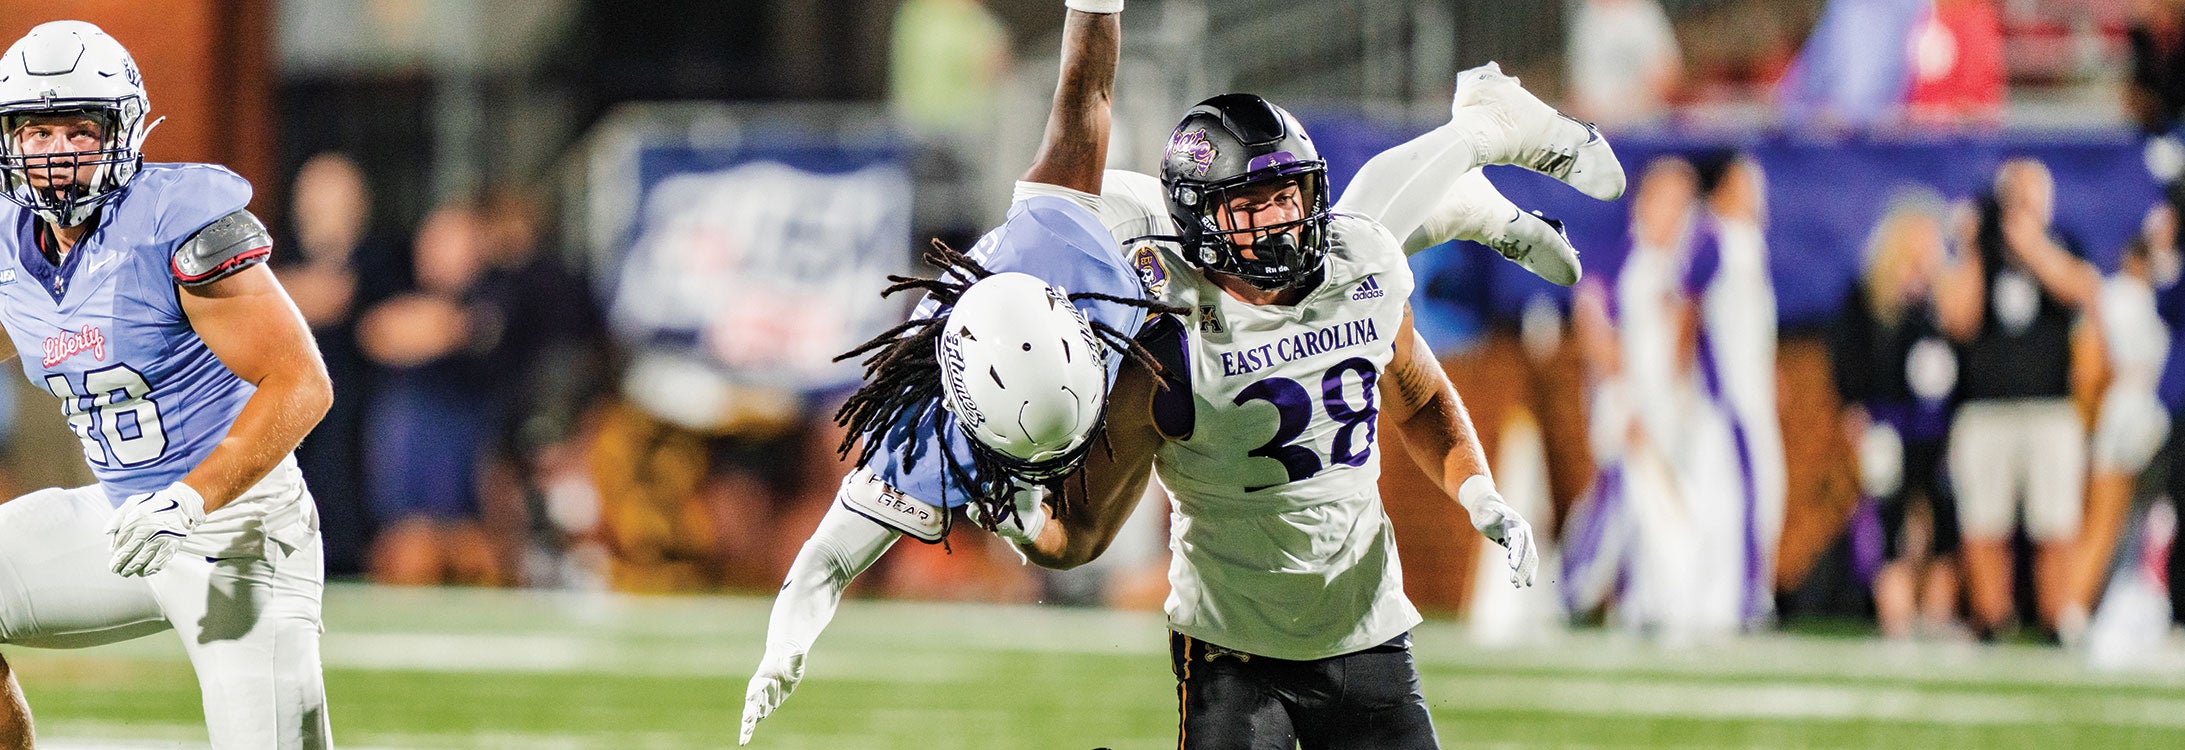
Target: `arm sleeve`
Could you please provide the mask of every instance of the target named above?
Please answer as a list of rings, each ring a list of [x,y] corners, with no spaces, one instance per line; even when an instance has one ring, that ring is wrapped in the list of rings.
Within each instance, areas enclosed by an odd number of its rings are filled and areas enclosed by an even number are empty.
[[[1118,242],[1150,235],[1171,235],[1175,232],[1168,214],[1162,186],[1157,178],[1143,173],[1110,169],[1103,174],[1102,193],[1097,195],[1057,185],[1020,181],[1014,186],[1013,201],[1021,202],[1034,197],[1046,196],[1065,199],[1091,212]]]
[[[1024,181],[1020,180],[1014,183],[1012,203],[1020,203],[1035,197],[1055,197],[1070,201],[1089,211],[1099,214],[1103,205],[1102,196],[1068,187],[1040,182]]]
[[[231,171],[214,165],[193,164],[147,173],[150,183],[135,187],[156,189],[161,199],[154,224],[158,237],[168,243],[176,243],[193,236],[218,220],[245,209],[254,194],[248,181]]]

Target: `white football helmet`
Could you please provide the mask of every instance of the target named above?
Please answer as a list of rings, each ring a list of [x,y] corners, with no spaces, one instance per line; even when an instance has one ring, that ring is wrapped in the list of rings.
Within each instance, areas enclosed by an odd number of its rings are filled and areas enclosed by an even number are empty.
[[[65,227],[83,223],[105,202],[117,196],[141,167],[141,146],[156,122],[148,123],[149,101],[138,69],[126,49],[96,26],[82,21],[57,21],[38,25],[0,56],[0,146],[0,185],[7,199],[30,209],[46,221]],[[106,132],[99,149],[62,154],[23,154],[16,132],[33,117],[80,114],[102,123]],[[92,178],[57,188],[38,188],[31,185],[31,170],[94,166]]]
[[[1062,290],[1028,274],[1007,272],[981,279],[964,292],[950,311],[937,345],[942,370],[943,406],[956,416],[958,427],[973,440],[974,450],[1019,478],[1034,481],[1053,479],[1074,470],[1089,449],[1091,435],[1102,419],[1106,392],[1106,352],[1083,315]]]

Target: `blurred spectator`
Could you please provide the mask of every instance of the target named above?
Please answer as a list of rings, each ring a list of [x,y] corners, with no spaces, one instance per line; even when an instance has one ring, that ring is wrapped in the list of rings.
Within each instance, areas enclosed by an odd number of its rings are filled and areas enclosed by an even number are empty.
[[[1566,54],[1571,95],[1569,110],[1573,116],[1610,128],[1643,124],[1661,119],[1680,84],[1685,68],[1670,20],[1656,0],[1581,0],[1570,14]]]
[[[1692,245],[1699,179],[1689,161],[1666,156],[1650,163],[1633,190],[1630,250],[1609,282],[1589,274],[1574,294],[1574,323],[1597,382],[1592,408],[1596,462],[1601,470],[1585,507],[1565,528],[1569,574],[1566,582],[1576,610],[1590,610],[1615,595],[1615,621],[1681,643],[1737,628],[1743,567],[1725,557],[1740,553],[1736,500],[1720,480],[1731,442],[1718,413],[1705,398],[1695,371],[1698,325],[1693,280],[1708,273],[1692,274]]]
[[[475,299],[511,322],[486,355],[505,384],[499,389],[491,442],[482,464],[481,513],[503,570],[522,572],[522,580],[550,581],[563,576],[555,564],[563,549],[546,524],[545,499],[548,488],[583,472],[582,440],[590,405],[606,390],[608,361],[603,319],[587,284],[557,255],[541,252],[543,211],[536,198],[513,187],[494,192],[481,207],[488,269],[479,282]]]
[[[2007,94],[2001,21],[1993,0],[1935,0],[1932,11],[1919,21],[1912,38],[1910,84],[1906,96],[1909,117],[1915,122],[1930,124],[1999,122]]]
[[[2104,281],[2087,321],[2097,330],[2108,373],[2092,435],[2086,521],[2079,540],[2070,603],[2089,612],[2107,572],[2118,536],[2122,532],[2137,479],[2167,438],[2171,421],[2158,396],[2159,383],[2170,349],[2170,331],[2157,312],[2155,290],[2155,267],[2175,262],[2177,223],[2175,211],[2165,203],[2147,213],[2140,234],[2129,242],[2122,256],[2118,273]]]
[[[1831,0],[1781,85],[1779,93],[1787,123],[1799,125],[1867,127],[1894,118],[1902,106],[1911,76],[1912,33],[1929,9],[1931,0]]]
[[[1704,346],[1699,350],[1702,386],[1729,423],[1735,445],[1737,516],[1743,523],[1736,538],[1743,554],[1740,621],[1748,628],[1763,626],[1773,618],[1774,562],[1783,524],[1788,477],[1777,402],[1777,313],[1766,240],[1766,178],[1758,162],[1743,154],[1720,154],[1696,161],[1705,194],[1710,231],[1690,265],[1704,273],[1712,265],[1711,279],[1689,272],[1689,288],[1697,294]]]
[[[1953,395],[1958,379],[1956,359],[1935,321],[1931,293],[1949,253],[1945,241],[1946,207],[1938,194],[1921,188],[1895,196],[1868,241],[1862,278],[1852,289],[1830,338],[1834,381],[1844,403],[1843,425],[1857,451],[1863,492],[1880,506],[1884,560],[1872,583],[1875,611],[1883,636],[1898,640],[1918,633],[1941,634],[1951,629],[1957,610],[1956,554],[1960,544],[1957,512],[1941,474]]]
[[[889,97],[893,108],[914,139],[913,169],[921,188],[913,194],[913,229],[920,238],[937,236],[959,246],[968,246],[988,220],[987,211],[1000,208],[986,198],[997,193],[989,185],[1006,185],[1016,175],[999,172],[1002,168],[987,157],[999,113],[1001,86],[1011,65],[1010,40],[1004,27],[982,0],[905,0],[896,13],[891,48]]]
[[[443,583],[496,584],[506,580],[494,547],[479,525],[478,464],[496,421],[511,374],[491,356],[511,326],[524,326],[478,292],[488,261],[486,225],[477,207],[456,202],[437,208],[419,228],[414,250],[416,288],[375,305],[358,322],[359,341],[364,353],[387,371],[366,417],[365,461],[370,505],[382,526],[368,567],[375,582],[410,585]]]
[[[2126,103],[2144,131],[2151,134],[2169,132],[2177,127],[2181,113],[2185,113],[2185,0],[2135,0],[2128,31],[2133,63]]]
[[[1949,434],[1948,468],[1957,499],[1975,631],[1989,639],[2010,620],[2012,606],[2011,530],[2022,504],[2027,535],[2038,547],[2034,574],[2040,622],[2068,639],[2083,624],[2084,613],[2069,606],[2070,551],[2082,521],[2087,455],[2086,435],[2070,397],[2071,327],[2077,311],[2093,303],[2101,282],[2098,271],[2052,235],[2055,184],[2045,165],[2030,159],[2014,159],[2000,167],[1991,193],[1981,199],[1978,215],[1960,227],[1967,250],[1937,286],[1937,306],[1943,331],[1961,346],[1961,402]]]
[[[348,155],[329,152],[308,159],[298,172],[291,192],[294,253],[276,253],[278,275],[311,328],[324,357],[336,396],[328,413],[297,450],[298,461],[311,485],[322,516],[329,574],[361,572],[371,528],[365,497],[360,438],[370,383],[370,366],[356,343],[356,313],[400,289],[408,273],[400,267],[399,248],[369,231],[372,204],[366,178]]]

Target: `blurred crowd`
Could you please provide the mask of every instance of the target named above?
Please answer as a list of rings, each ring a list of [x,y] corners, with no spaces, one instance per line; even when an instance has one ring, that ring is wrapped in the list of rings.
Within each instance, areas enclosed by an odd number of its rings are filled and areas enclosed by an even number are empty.
[[[1426,299],[1480,294],[1422,269],[1419,320],[1470,406],[1506,495],[1553,534],[1557,597],[1515,598],[1484,575],[1474,536],[1398,461],[1383,480],[1414,598],[1425,608],[1503,622],[1600,621],[1682,642],[1733,634],[1812,614],[1872,616],[1887,637],[1996,638],[2021,627],[2070,643],[2101,631],[2112,601],[2167,615],[2185,555],[2170,556],[2171,498],[2185,489],[2185,443],[2169,427],[2185,401],[2185,291],[2177,285],[2179,190],[2155,205],[2118,207],[2139,222],[2121,247],[2089,247],[2065,230],[2050,164],[2012,157],[1967,196],[1962,180],[1899,181],[1864,237],[1827,251],[1856,259],[1858,275],[1820,324],[1778,329],[1777,298],[1785,267],[1769,245],[1773,186],[1813,176],[1770,173],[1752,153],[1712,148],[1642,149],[1611,247],[1583,244],[1587,277],[1572,293],[1482,314],[1471,327],[1435,327]],[[774,589],[843,477],[832,390],[747,382],[698,398],[643,359],[646,344],[612,322],[616,289],[595,248],[567,247],[570,200],[518,179],[455,192],[413,219],[374,204],[422,178],[388,179],[371,153],[309,155],[286,185],[276,271],[314,330],[335,383],[336,404],[299,453],[322,510],[330,572],[384,583],[604,587],[640,592]],[[2018,92],[2060,82],[2121,88],[2111,105],[2159,145],[2185,120],[2185,0],[1728,0],[1572,0],[1561,7],[1568,43],[1526,83],[1614,136],[1675,133],[1736,102],[1764,102],[1771,123],[1886,133],[1929,127],[1990,132],[2008,120]],[[995,158],[1017,41],[996,5],[975,0],[904,0],[894,12],[888,107],[910,145],[912,237],[966,245],[999,210],[1011,166]],[[946,545],[904,545],[858,584],[890,596],[1157,606],[1165,593],[1167,507],[1158,487],[1102,562],[1062,575],[1024,566],[1006,545],[961,523]],[[2185,168],[2185,148],[2155,146],[2148,164],[2172,169]],[[1501,260],[1475,247],[1437,253]],[[1046,78],[1052,56],[1023,55]],[[673,406],[704,401],[698,421]]]
[[[1635,182],[1628,251],[1616,268],[1593,267],[1572,300],[1573,332],[1586,367],[1587,417],[1593,477],[1564,518],[1565,594],[1573,609],[1677,640],[1728,634],[1772,624],[1789,483],[1786,442],[1818,447],[1801,452],[1809,464],[1842,463],[1856,474],[1844,493],[1856,502],[1827,529],[1790,531],[1839,547],[1819,563],[1866,585],[1883,635],[1994,638],[2019,626],[2064,643],[2080,641],[2114,571],[2122,584],[2140,585],[2138,561],[2168,568],[2165,499],[2177,454],[2159,387],[2180,321],[2175,205],[2151,205],[2109,275],[2099,271],[2076,241],[2055,227],[2055,182],[2041,161],[2010,158],[1971,199],[1948,204],[1933,187],[1901,185],[1861,249],[1860,275],[1825,329],[1802,338],[1824,345],[1831,392],[1817,402],[1791,361],[1778,362],[1772,308],[1761,169],[1743,156],[1701,154],[1655,158]],[[1828,487],[1800,488],[1805,516],[1826,516]],[[1786,590],[1785,607],[1803,605]]]

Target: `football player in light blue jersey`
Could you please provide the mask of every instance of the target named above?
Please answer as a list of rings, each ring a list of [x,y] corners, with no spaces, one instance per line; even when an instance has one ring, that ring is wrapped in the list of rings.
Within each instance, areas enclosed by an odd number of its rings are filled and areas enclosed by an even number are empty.
[[[30,381],[57,397],[99,483],[87,487],[42,490],[0,504],[0,643],[71,649],[120,641],[174,628],[199,677],[211,744],[217,748],[323,748],[331,745],[318,650],[323,572],[315,507],[290,454],[332,403],[330,383],[306,324],[265,263],[272,243],[262,223],[247,211],[251,185],[225,168],[196,164],[144,164],[140,148],[154,124],[139,72],[123,46],[90,23],[63,21],[39,25],[0,56],[0,184],[9,203],[0,206],[0,318]],[[0,748],[31,747],[29,711],[10,673],[0,705]]]
[[[906,323],[846,356],[875,352],[866,364],[867,382],[836,416],[850,431],[845,453],[863,437],[857,468],[846,477],[834,503],[792,565],[770,620],[765,654],[747,689],[739,742],[749,743],[758,722],[777,709],[802,678],[805,654],[831,618],[844,588],[903,535],[938,543],[947,533],[951,509],[962,507],[1006,537],[1035,537],[1046,514],[1012,513],[1016,507],[1036,507],[1050,484],[1077,467],[1091,446],[1113,372],[1151,311],[1169,310],[1143,301],[1144,287],[1099,216],[1067,199],[1040,195],[1015,202],[1002,225],[983,236],[965,256],[938,245],[929,258],[947,270],[936,280],[900,279],[894,290],[923,289],[929,292]],[[1121,33],[1116,13],[1078,11],[1074,0],[1064,28],[1062,74],[1040,153],[1024,180],[1098,193],[1105,168],[1111,92]]]

